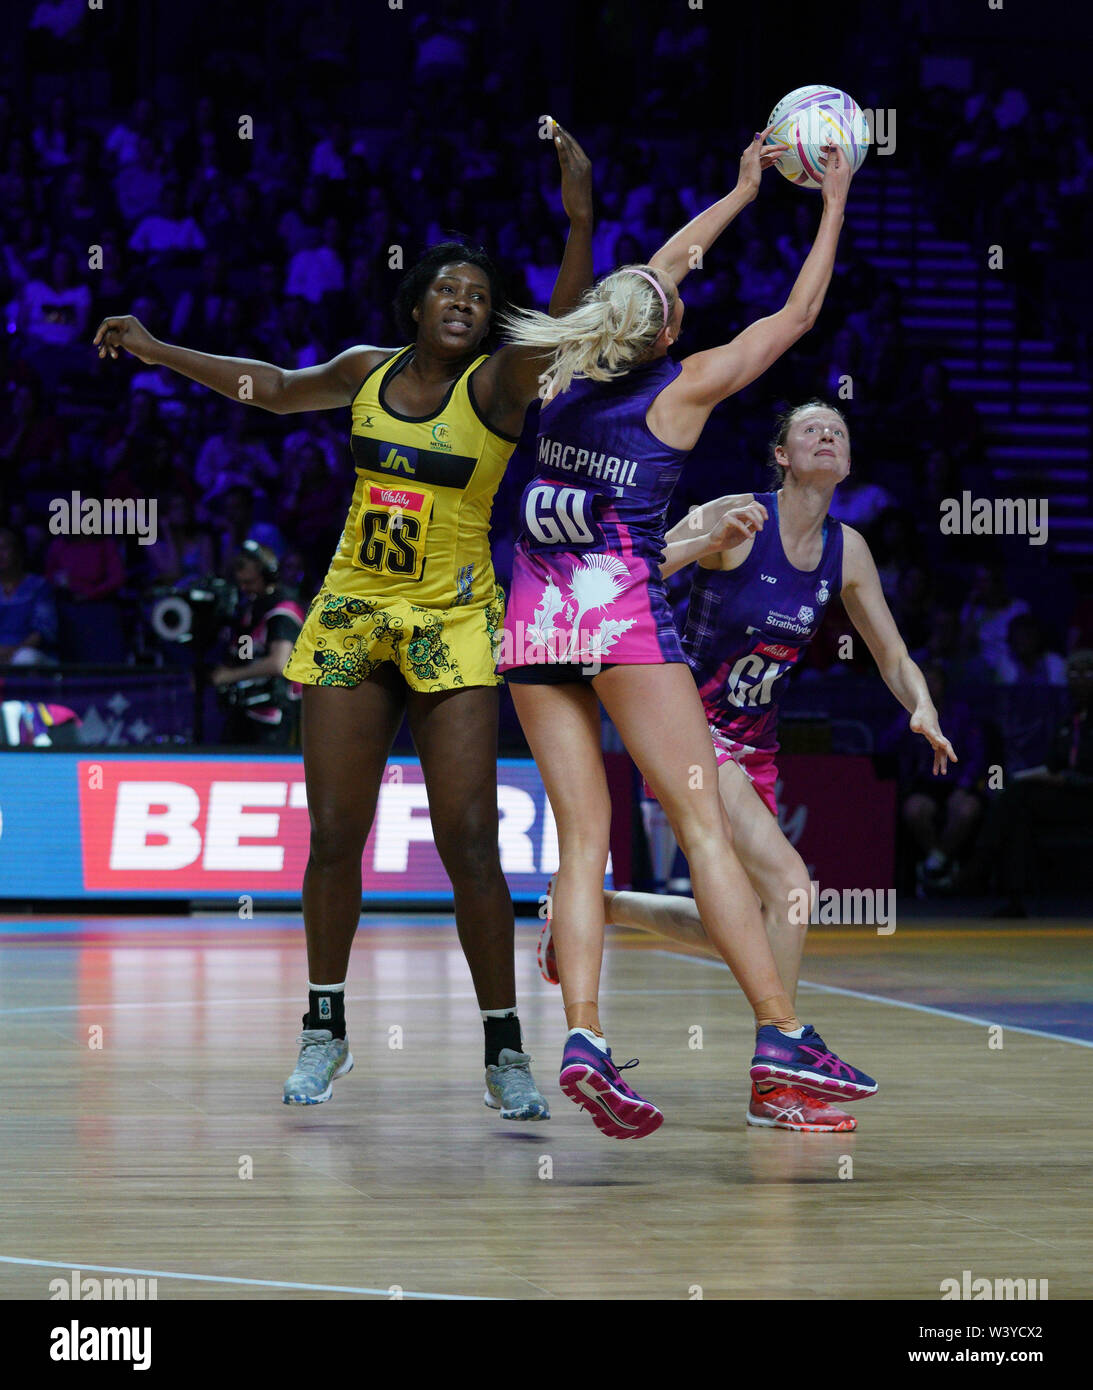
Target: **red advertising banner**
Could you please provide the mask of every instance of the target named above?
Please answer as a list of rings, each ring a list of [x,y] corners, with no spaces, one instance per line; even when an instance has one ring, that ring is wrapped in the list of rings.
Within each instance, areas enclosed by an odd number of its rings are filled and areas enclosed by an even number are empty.
[[[777,758],[780,779],[776,789],[779,825],[804,859],[812,877],[824,888],[889,888],[894,882],[896,787],[894,781],[878,779],[871,759],[864,756],[789,754]]]

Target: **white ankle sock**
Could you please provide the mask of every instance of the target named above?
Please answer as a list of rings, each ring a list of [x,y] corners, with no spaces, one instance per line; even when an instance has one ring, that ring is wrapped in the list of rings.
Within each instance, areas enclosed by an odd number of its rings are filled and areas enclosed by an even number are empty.
[[[582,1028],[574,1028],[569,1031],[568,1036],[580,1035],[594,1045],[599,1050],[606,1055],[607,1049],[606,1039],[598,1036],[589,1030]]]
[[[803,1025],[792,1031],[778,1029],[784,1036],[795,1039],[800,1039],[804,1033],[804,1027]]]

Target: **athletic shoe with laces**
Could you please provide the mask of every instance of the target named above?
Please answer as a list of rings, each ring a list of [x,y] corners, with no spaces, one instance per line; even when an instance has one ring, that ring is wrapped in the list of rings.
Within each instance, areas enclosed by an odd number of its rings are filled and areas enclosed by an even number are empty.
[[[304,1029],[297,1039],[301,1045],[296,1067],[284,1085],[283,1104],[310,1105],[322,1103],[332,1096],[332,1080],[349,1072],[353,1067],[354,1061],[346,1039],[335,1039],[329,1029]]]
[[[799,1132],[819,1133],[853,1131],[858,1121],[848,1113],[797,1088],[778,1086],[761,1094],[753,1083],[750,1102],[746,1114],[748,1126],[769,1127]]]
[[[875,1080],[839,1058],[827,1046],[811,1025],[806,1026],[800,1038],[789,1037],[772,1024],[758,1030],[750,1074],[752,1081],[789,1085],[822,1098],[835,1097],[847,1101],[865,1098],[875,1093],[878,1087]]]
[[[540,935],[537,954],[539,969],[544,979],[551,984],[560,985],[552,933],[552,902],[556,878],[555,874],[549,881],[546,897],[546,916]]]
[[[500,1051],[498,1064],[487,1064],[485,1073],[486,1087],[483,1103],[489,1108],[499,1110],[503,1120],[529,1121],[546,1120],[550,1118],[549,1104],[539,1091],[530,1070],[530,1055],[507,1048]]]
[[[620,1071],[638,1066],[637,1058],[618,1066],[613,1062],[610,1050],[603,1052],[581,1034],[575,1033],[567,1037],[558,1084],[566,1096],[591,1114],[595,1124],[604,1134],[620,1139],[641,1138],[653,1133],[663,1122],[663,1114],[655,1105],[641,1097],[622,1080]]]

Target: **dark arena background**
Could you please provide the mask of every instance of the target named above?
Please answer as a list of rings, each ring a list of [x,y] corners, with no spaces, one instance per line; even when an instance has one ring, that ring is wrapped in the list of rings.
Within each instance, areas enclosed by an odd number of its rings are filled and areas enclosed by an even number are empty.
[[[39,1371],[68,1354],[52,1326],[160,1328],[155,1368],[182,1365],[205,1318],[285,1352],[331,1367],[324,1324],[303,1336],[275,1322],[275,1301],[399,1300],[734,1300],[734,1344],[769,1344],[804,1373],[880,1334],[867,1368],[934,1358],[1050,1362],[1063,1354],[1057,1304],[1090,1298],[1090,1138],[1093,599],[1090,198],[1093,171],[1087,55],[1060,11],[1013,0],[763,7],[706,0],[555,0],[555,4],[318,0],[305,4],[43,0],[5,8],[0,94],[0,802],[0,1297],[65,1307],[7,1311],[9,1337]],[[523,1040],[552,1119],[514,1125],[483,1104],[480,1020],[414,740],[397,731],[363,858],[361,914],[344,992],[356,1067],[323,1106],[281,1105],[309,992],[300,888],[310,848],[297,690],[276,674],[339,543],[355,479],[346,407],[283,415],[227,398],[154,361],[92,345],[103,319],[132,314],[159,343],[303,370],[359,344],[403,346],[392,305],[400,280],[428,247],[453,235],[490,251],[512,305],[546,309],[568,230],[548,115],[573,135],[591,160],[594,274],[648,260],[688,220],[733,190],[742,152],[783,94],[822,80],[850,94],[868,116],[873,143],[851,183],[832,281],[816,325],[755,381],[716,408],[670,499],[668,525],[716,496],[766,490],[774,416],[814,396],[840,408],[852,435],[852,466],[831,513],[867,538],[888,605],[960,759],[942,779],[836,595],[781,698],[778,823],[815,885],[798,1004],[880,1081],[851,1130],[814,1133],[747,1125],[752,1016],[721,957],[629,926],[607,926],[601,1002],[604,1027],[666,1115],[657,1134],[625,1146],[600,1133],[557,1087],[566,1018],[536,959],[559,831],[506,688],[500,690],[500,863],[516,908],[515,961]],[[686,280],[682,361],[782,308],[817,231],[823,198],[767,169],[759,193]],[[602,742],[612,809],[608,889],[688,896],[690,868],[605,713]],[[535,401],[493,502],[490,544],[499,582],[508,590],[539,420]],[[682,625],[693,570],[667,580]],[[505,1353],[528,1339],[507,1321],[493,1335]],[[454,736],[451,765],[479,756]]]

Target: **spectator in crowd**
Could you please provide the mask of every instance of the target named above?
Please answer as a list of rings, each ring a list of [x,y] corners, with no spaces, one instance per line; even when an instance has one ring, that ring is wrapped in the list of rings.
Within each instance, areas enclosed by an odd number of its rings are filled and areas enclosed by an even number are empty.
[[[900,816],[911,836],[917,853],[916,878],[921,893],[951,891],[956,884],[960,863],[970,849],[983,814],[984,800],[980,786],[986,774],[985,744],[982,729],[965,703],[948,695],[943,667],[935,662],[922,667],[929,691],[953,746],[959,749],[959,762],[951,763],[945,777],[932,776],[933,752],[908,728],[905,716],[896,721],[880,745],[895,752],[899,764]]]
[[[961,615],[967,646],[980,654],[997,679],[1009,653],[1007,643],[1010,622],[1014,617],[1029,612],[1026,600],[1012,597],[1009,592],[1004,566],[1001,562],[995,561],[978,567],[975,573],[970,593]]]
[[[1069,708],[1055,726],[1044,765],[1027,771],[1024,776],[1007,779],[1005,788],[993,804],[983,834],[979,864],[994,867],[998,883],[1005,897],[995,916],[1024,918],[1027,914],[1025,899],[1035,885],[1037,858],[1044,836],[1059,832],[1084,835],[1086,856],[1093,850],[1093,650],[1081,649],[1072,652],[1067,662]]]
[[[203,492],[214,495],[222,493],[231,484],[242,483],[259,490],[277,481],[279,469],[266,444],[254,435],[254,421],[248,412],[229,405],[222,411],[223,429],[207,438],[195,462],[193,477]]]
[[[175,492],[168,496],[164,510],[158,519],[157,538],[144,551],[148,582],[152,584],[175,584],[200,580],[214,573],[216,566],[215,550],[209,530],[197,522],[193,503],[184,492]]]
[[[165,180],[162,161],[154,138],[148,134],[139,136],[136,160],[122,166],[114,181],[115,194],[118,208],[125,222],[134,227],[145,216],[155,212],[160,203]]]
[[[336,219],[327,218],[322,230],[313,226],[303,227],[301,234],[301,246],[290,259],[284,290],[286,295],[299,297],[311,304],[319,304],[325,295],[343,289],[345,284],[345,267],[337,250],[338,226]]]
[[[1003,685],[1039,685],[1062,686],[1067,685],[1066,664],[1062,656],[1053,651],[1045,650],[1043,630],[1039,621],[1033,614],[1025,612],[1012,617],[1007,629],[1007,652],[1001,659],[996,671],[998,682]]]
[[[995,673],[977,651],[969,650],[959,612],[951,608],[936,608],[932,614],[930,631],[924,646],[912,652],[913,658],[924,669],[927,663],[939,665],[944,674],[945,688],[955,696],[967,691],[970,698],[994,682]]]
[[[51,348],[85,346],[88,333],[91,297],[88,285],[76,281],[74,259],[70,251],[62,248],[57,250],[52,257],[48,277],[28,281],[22,293],[22,310],[27,333],[37,344]]]
[[[164,190],[161,210],[150,212],[141,219],[129,241],[129,248],[141,254],[146,264],[152,266],[176,263],[181,258],[189,259],[193,253],[203,251],[206,245],[205,236],[193,218],[184,208],[182,190],[178,183],[169,183]]]
[[[41,576],[26,573],[24,567],[24,547],[22,535],[11,529],[4,528],[0,530],[0,666],[8,665],[29,666],[53,664],[57,633],[57,615],[48,582]]]
[[[259,544],[280,557],[285,548],[285,542],[277,526],[270,522],[255,519],[255,495],[247,484],[233,484],[227,488],[217,502],[216,519],[221,522],[218,543],[218,571],[225,575],[231,574],[235,558],[248,541]]]

